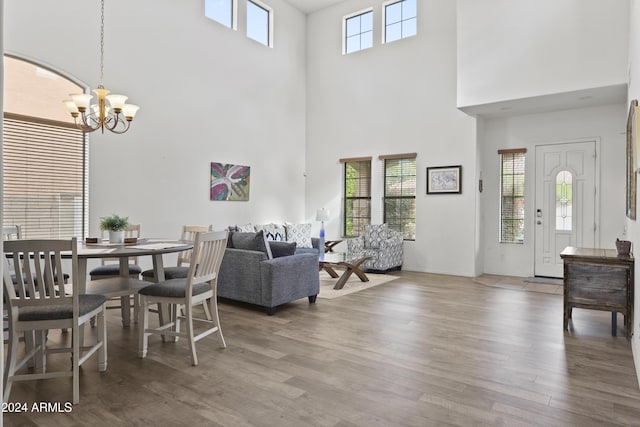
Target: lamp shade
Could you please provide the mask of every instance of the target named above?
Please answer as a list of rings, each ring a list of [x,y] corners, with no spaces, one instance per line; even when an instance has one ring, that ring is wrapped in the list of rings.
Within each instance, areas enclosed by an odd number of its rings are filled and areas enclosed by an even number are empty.
[[[317,210],[316,217],[316,221],[328,221],[330,213],[328,209],[324,208],[321,208]]]

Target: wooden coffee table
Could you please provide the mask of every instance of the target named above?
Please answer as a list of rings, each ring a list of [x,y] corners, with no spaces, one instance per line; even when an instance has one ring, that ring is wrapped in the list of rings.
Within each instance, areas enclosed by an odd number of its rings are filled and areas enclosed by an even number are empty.
[[[339,278],[333,289],[339,290],[343,288],[346,282],[354,272],[359,277],[362,282],[367,282],[369,279],[364,272],[358,267],[364,262],[371,257],[349,257],[347,253],[334,252],[330,252],[320,256],[319,262],[319,269],[324,270],[333,278]],[[344,268],[344,272],[340,276],[335,270],[335,268]]]

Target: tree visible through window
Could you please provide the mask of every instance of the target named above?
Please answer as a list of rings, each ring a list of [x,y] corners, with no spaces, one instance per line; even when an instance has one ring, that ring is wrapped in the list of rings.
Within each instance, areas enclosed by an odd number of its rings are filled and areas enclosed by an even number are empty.
[[[517,149],[513,150],[499,150],[498,153],[501,157],[501,174],[500,185],[501,189],[500,210],[500,243],[523,243],[524,239],[524,213],[525,199],[524,195],[525,185],[525,157],[526,149]]]
[[[388,224],[389,228],[401,232],[406,240],[414,240],[416,229],[416,161],[415,154],[409,155],[380,156],[384,161],[384,222]]]
[[[344,235],[350,237],[362,235],[365,225],[371,223],[371,158],[365,159],[345,159],[341,160],[344,164]]]
[[[3,175],[4,183],[2,207],[5,225],[21,225],[24,238],[63,239],[74,237],[83,238],[87,229],[88,186],[88,162],[86,138],[83,132],[76,128],[60,101],[72,93],[82,92],[83,88],[53,72],[29,62],[5,56],[5,68],[3,158]]]

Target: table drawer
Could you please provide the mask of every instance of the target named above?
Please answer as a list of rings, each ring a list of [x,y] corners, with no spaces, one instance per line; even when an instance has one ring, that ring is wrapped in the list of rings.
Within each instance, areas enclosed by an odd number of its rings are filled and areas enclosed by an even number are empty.
[[[587,292],[592,289],[594,292],[609,291],[619,291],[626,292],[627,286],[627,275],[629,270],[627,268],[611,266],[571,263],[566,265],[566,282],[567,290],[571,292],[578,289]]]

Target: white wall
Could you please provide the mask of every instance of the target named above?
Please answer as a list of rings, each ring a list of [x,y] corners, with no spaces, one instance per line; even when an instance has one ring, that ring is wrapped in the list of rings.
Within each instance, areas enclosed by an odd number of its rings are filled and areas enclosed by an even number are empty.
[[[377,157],[382,154],[417,152],[417,208],[416,241],[405,243],[404,269],[471,276],[476,275],[474,242],[475,230],[475,120],[456,110],[456,4],[449,0],[426,0],[418,2],[418,23],[417,36],[381,46],[381,1],[349,0],[308,16],[307,157],[307,212],[313,212],[320,207],[328,207],[332,213],[332,219],[325,225],[328,239],[341,236],[342,167],[337,159],[372,155],[372,223],[382,222],[382,162]],[[370,6],[374,7],[374,46],[370,49],[347,55],[341,53],[342,17]],[[426,195],[426,166],[463,165],[462,195]]]
[[[628,1],[590,0],[458,0],[458,65],[458,87],[457,100],[458,106],[468,106],[619,84],[627,82],[626,67],[628,36]]]
[[[123,135],[92,133],[91,137],[90,168],[90,234],[97,234],[98,217],[113,213],[129,216],[131,221],[142,224],[142,235],[178,237],[182,224],[212,224],[218,229],[234,223],[304,220],[305,98],[305,16],[282,0],[266,1],[275,11],[275,40],[273,50],[245,37],[244,2],[240,2],[238,32],[228,29],[204,17],[204,1],[141,0],[137,1],[111,0],[105,4],[105,87],[113,92],[128,94],[131,102],[142,106],[130,131]],[[99,28],[100,6],[98,1],[72,0],[57,2],[37,0],[7,2],[3,26],[6,51],[40,61],[96,87],[99,76]],[[209,169],[211,161],[251,165],[250,202],[213,202],[209,200]]]
[[[484,273],[531,277],[534,272],[535,194],[535,145],[540,144],[595,139],[599,141],[598,161],[600,166],[600,180],[598,184],[600,192],[600,247],[615,248],[615,238],[622,238],[625,228],[625,161],[626,139],[625,135],[627,107],[623,104],[497,119],[487,119],[483,121],[483,130],[479,137],[482,148],[482,171],[485,189],[481,195],[483,209]],[[524,244],[499,244],[499,207],[500,159],[497,149],[526,148],[525,173],[525,229]]]
[[[629,19],[630,24],[629,43],[629,90],[628,97],[629,101],[635,99],[640,99],[640,24],[640,0],[631,0]],[[640,382],[640,316],[637,308],[640,307],[640,261],[635,266],[634,305],[636,309],[633,322],[633,327],[632,346],[637,375]],[[633,250],[637,256],[640,245],[640,225],[637,220],[634,221],[627,219],[628,235],[633,244]],[[640,196],[640,190],[636,195],[636,201]]]

